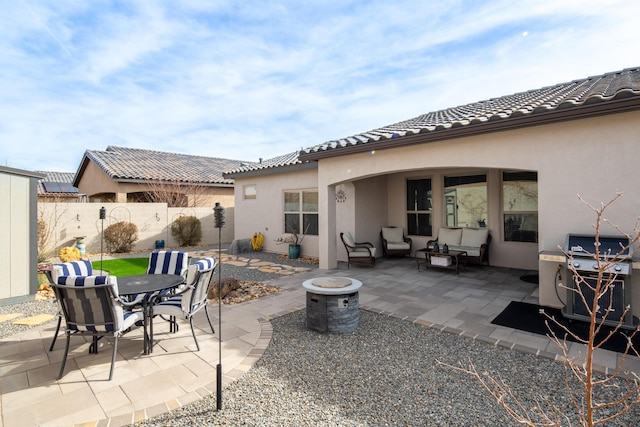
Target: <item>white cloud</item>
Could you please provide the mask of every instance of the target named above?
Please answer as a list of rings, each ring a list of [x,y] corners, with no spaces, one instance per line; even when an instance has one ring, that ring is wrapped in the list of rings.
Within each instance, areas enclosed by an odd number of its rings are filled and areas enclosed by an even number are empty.
[[[271,157],[400,121],[431,111],[639,65],[640,53],[635,44],[640,3],[624,1],[449,1],[347,1],[324,5],[296,1],[264,2],[200,1],[115,3],[103,1],[50,2],[43,0],[23,0],[7,4],[0,20],[0,163],[24,169],[75,171],[86,148],[102,150],[111,144],[247,160]]]

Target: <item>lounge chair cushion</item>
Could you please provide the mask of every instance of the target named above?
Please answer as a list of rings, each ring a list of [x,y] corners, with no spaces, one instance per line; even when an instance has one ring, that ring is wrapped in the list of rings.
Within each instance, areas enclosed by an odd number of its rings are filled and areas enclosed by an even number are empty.
[[[355,241],[349,231],[342,234],[344,235],[343,236],[344,242],[349,246],[355,246]]]
[[[388,245],[392,243],[404,243],[403,228],[399,227],[382,227],[382,237],[386,240]]]
[[[409,250],[411,246],[410,245],[410,244],[406,242],[397,243],[393,242],[395,243],[387,243],[387,250]]]
[[[456,246],[461,246],[461,238],[463,230],[458,228],[443,228],[445,227],[439,229],[438,234],[438,243],[441,247],[446,243],[449,247]]]
[[[460,246],[467,247],[473,247],[478,248],[482,245],[487,243],[488,229],[485,228],[481,229],[477,229],[465,228],[462,235]]]
[[[351,257],[367,257],[374,256],[375,258],[375,254],[376,248],[372,248],[366,249],[368,248],[359,247],[349,253],[350,258]]]

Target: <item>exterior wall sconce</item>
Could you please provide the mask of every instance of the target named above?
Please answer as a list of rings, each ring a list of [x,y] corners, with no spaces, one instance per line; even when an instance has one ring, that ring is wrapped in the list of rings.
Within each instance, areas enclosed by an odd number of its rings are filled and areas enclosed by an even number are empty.
[[[155,217],[156,221],[160,222],[158,221],[160,221],[160,217],[159,217],[158,213],[155,213]]]
[[[76,216],[76,221],[80,222],[78,221],[80,221],[80,216],[78,213]]]

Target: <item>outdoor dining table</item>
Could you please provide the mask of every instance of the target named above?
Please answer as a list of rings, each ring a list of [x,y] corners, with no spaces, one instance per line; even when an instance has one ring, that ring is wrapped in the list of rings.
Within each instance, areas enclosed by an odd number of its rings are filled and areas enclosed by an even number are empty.
[[[184,282],[184,277],[180,275],[170,274],[141,274],[143,275],[121,276],[118,277],[118,291],[121,296],[130,296],[134,297],[141,294],[150,295],[163,291],[172,289],[178,286]],[[151,347],[149,341],[149,337],[146,326],[147,321],[151,321],[148,317],[150,298],[145,297],[142,301],[142,307],[145,317],[144,334],[144,354],[149,354]]]

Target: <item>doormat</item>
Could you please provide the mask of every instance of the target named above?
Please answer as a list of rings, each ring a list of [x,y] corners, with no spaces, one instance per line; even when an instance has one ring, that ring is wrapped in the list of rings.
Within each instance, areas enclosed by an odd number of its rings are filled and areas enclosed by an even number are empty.
[[[492,324],[503,326],[543,335],[549,335],[549,329],[545,323],[548,319],[544,314],[539,313],[539,309],[544,309],[545,313],[553,317],[561,324],[565,326],[571,331],[581,338],[587,338],[589,323],[578,320],[571,320],[564,317],[560,309],[551,308],[523,302],[512,301],[502,312],[491,321]],[[620,329],[617,333],[612,336],[602,347],[602,348],[620,353],[624,353],[626,349],[627,340],[625,332],[632,333],[633,331]],[[560,339],[566,335],[567,341],[577,342],[560,327],[549,320],[549,326],[556,334]],[[596,337],[596,344],[613,329],[605,325]],[[640,352],[640,334],[637,334],[632,341],[635,348]]]
[[[520,276],[520,280],[521,280],[528,283],[535,284],[539,284],[539,275],[537,274],[529,274],[531,275],[526,275]]]

